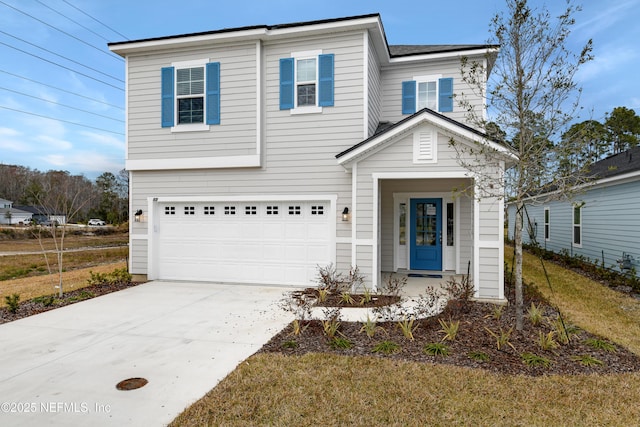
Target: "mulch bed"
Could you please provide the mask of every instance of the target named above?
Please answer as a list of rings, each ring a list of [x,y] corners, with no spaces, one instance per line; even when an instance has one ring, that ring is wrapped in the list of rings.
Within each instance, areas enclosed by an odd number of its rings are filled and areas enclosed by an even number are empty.
[[[7,306],[0,308],[0,324],[9,322],[58,308],[88,299],[125,289],[142,283],[144,282],[121,282],[117,283],[106,283],[93,285],[64,293],[62,299],[55,295],[51,295],[52,299],[47,300],[47,297],[41,297],[21,302],[16,312],[11,314]]]
[[[519,332],[514,329],[509,340],[511,345],[505,344],[498,350],[496,338],[488,330],[498,334],[509,331],[515,324],[515,307],[512,303],[503,307],[500,316],[497,315],[499,307],[493,304],[459,300],[451,301],[442,313],[437,316],[416,321],[417,328],[413,334],[414,340],[406,339],[397,322],[380,322],[375,335],[370,339],[362,330],[362,322],[341,322],[338,336],[351,342],[351,348],[332,348],[332,341],[325,335],[321,320],[303,321],[304,331],[298,335],[292,335],[292,324],[286,327],[263,346],[260,352],[299,355],[307,353],[331,353],[352,356],[374,356],[415,362],[444,364],[483,369],[502,374],[537,376],[555,374],[567,375],[582,374],[608,374],[640,371],[640,358],[621,346],[615,344],[615,351],[596,349],[586,344],[585,340],[596,339],[600,342],[612,343],[581,330],[576,330],[568,344],[561,344],[553,350],[543,350],[538,343],[541,332],[545,335],[554,330],[550,323],[558,317],[558,313],[538,295],[528,293],[525,299],[525,308],[533,302],[543,311],[545,321],[535,327],[525,316],[523,331]],[[443,341],[443,334],[439,319],[446,321],[460,321],[459,332],[453,341]],[[422,350],[429,343],[444,343],[448,348],[449,356],[430,356]],[[389,355],[372,351],[376,345],[385,340],[398,344],[401,350]],[[523,360],[523,353],[531,353],[549,360],[549,366],[528,366]],[[597,366],[586,366],[576,359],[585,360],[587,355],[603,363]],[[478,357],[481,353],[488,360],[482,361],[471,358],[472,354]]]

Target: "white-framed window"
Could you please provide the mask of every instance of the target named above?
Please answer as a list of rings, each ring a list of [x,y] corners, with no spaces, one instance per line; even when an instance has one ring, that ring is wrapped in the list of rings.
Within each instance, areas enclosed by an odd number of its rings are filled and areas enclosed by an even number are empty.
[[[413,76],[412,80],[402,81],[402,114],[413,114],[425,108],[439,112],[453,112],[453,77],[447,77],[444,78],[440,75],[424,75],[422,76]]]
[[[236,207],[234,206],[225,206],[224,209],[224,215],[235,215],[236,213]]]
[[[215,207],[213,206],[205,206],[204,209],[204,215],[214,215],[215,213]]]
[[[290,114],[322,113],[323,107],[330,107],[334,105],[334,54],[323,54],[321,49],[308,51],[292,52],[289,58],[280,58],[280,110],[290,110]]]
[[[582,247],[582,204],[577,204],[573,206],[573,246],[578,247]]]
[[[245,215],[257,215],[257,206],[245,206]]]
[[[279,213],[279,207],[276,205],[270,205],[266,206],[266,214],[269,215],[278,215]]]
[[[205,76],[204,65],[196,67],[176,68],[176,113],[178,125],[187,124],[204,123],[204,117],[205,107],[204,98]]]
[[[428,76],[416,76],[412,78],[416,81],[416,112],[424,108],[428,108],[434,111],[438,111],[438,82],[442,75],[430,75]]]
[[[185,206],[184,209],[184,214],[187,215],[195,215],[195,207],[193,206]]]
[[[220,124],[220,62],[211,62],[207,59],[175,62],[169,67],[161,68],[161,96],[162,100],[161,113],[162,127],[171,128],[171,132],[184,132],[209,130],[209,125],[215,125]]]
[[[322,205],[312,205],[311,208],[311,215],[324,215],[324,206]]]
[[[295,84],[296,90],[296,107],[301,107],[316,106],[317,70],[317,60],[315,56],[311,58],[296,58],[295,63],[295,68],[296,80]]]
[[[549,241],[550,239],[550,208],[545,206],[544,211],[544,237],[545,241]]]
[[[165,209],[165,215],[175,215],[175,207],[173,206],[166,206]]]

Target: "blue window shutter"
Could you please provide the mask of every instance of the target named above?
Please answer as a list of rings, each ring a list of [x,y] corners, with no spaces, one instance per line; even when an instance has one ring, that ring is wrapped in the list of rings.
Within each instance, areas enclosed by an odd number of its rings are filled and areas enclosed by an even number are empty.
[[[162,127],[172,127],[174,124],[174,67],[166,67],[161,69],[161,123]]]
[[[280,58],[280,110],[294,109],[294,58]]]
[[[211,125],[220,124],[220,62],[212,62],[206,64],[206,124]]]
[[[414,114],[416,111],[416,82],[412,80],[413,81],[406,81],[402,82],[402,114]]]
[[[322,107],[334,105],[334,54],[324,54],[319,56],[319,77],[318,100],[318,105]]]
[[[439,108],[439,112],[453,112],[453,78],[440,78],[439,81],[439,103],[438,101]]]

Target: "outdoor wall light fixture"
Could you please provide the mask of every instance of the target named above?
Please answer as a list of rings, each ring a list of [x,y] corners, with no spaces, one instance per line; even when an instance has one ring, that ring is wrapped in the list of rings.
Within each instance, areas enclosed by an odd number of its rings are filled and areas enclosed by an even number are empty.
[[[135,212],[134,217],[134,221],[136,222],[140,222],[143,212],[141,209],[139,209]]]
[[[346,221],[345,222],[349,220],[349,210],[346,206],[342,212],[342,221]]]

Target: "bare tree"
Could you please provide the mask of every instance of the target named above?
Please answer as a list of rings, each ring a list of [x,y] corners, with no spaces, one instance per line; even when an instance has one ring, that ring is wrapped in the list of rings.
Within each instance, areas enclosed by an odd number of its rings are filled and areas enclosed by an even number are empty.
[[[490,44],[500,46],[500,54],[488,57],[483,61],[473,61],[463,58],[461,63],[462,77],[473,93],[460,96],[458,102],[467,112],[469,122],[500,142],[511,147],[520,160],[504,173],[504,184],[496,181],[496,173],[487,171],[485,158],[495,158],[495,164],[500,164],[497,154],[479,144],[471,148],[455,144],[459,161],[476,176],[477,197],[504,197],[503,190],[516,206],[514,279],[516,294],[516,330],[523,329],[522,253],[523,210],[525,199],[543,192],[551,192],[558,197],[566,197],[574,186],[578,185],[587,175],[584,170],[569,170],[559,167],[562,159],[570,157],[570,151],[583,149],[575,144],[554,144],[576,114],[580,90],[574,81],[578,67],[591,59],[592,41],[588,41],[579,53],[572,53],[566,46],[570,31],[575,22],[574,14],[582,9],[568,0],[562,13],[554,19],[545,7],[533,10],[526,0],[506,0],[507,12],[496,14],[490,24]],[[472,101],[477,95],[487,100],[488,111],[476,109]],[[492,76],[486,85],[486,79],[492,65]],[[502,132],[495,132],[496,126]]]
[[[34,200],[41,214],[46,215],[49,219],[49,224],[56,254],[59,279],[58,283],[59,297],[63,297],[63,263],[64,241],[68,223],[72,221],[91,201],[95,194],[92,183],[83,176],[74,176],[65,171],[50,171],[40,177],[39,184],[32,187],[36,190],[29,197]],[[43,235],[39,233],[39,238]]]

